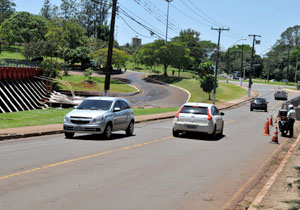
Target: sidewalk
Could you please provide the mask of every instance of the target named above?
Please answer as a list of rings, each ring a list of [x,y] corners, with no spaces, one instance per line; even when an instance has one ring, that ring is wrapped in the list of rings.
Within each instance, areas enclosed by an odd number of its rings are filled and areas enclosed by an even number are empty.
[[[14,128],[0,129],[0,140],[19,138],[31,137],[35,136],[46,135],[63,133],[63,124],[51,124],[49,125],[44,125],[34,126],[22,127]],[[168,113],[153,114],[149,115],[137,116],[135,118],[135,123],[139,123],[147,121],[157,120],[171,118],[175,117],[175,116],[177,112],[170,112]],[[243,98],[218,105],[216,106],[221,110],[231,108],[235,106],[243,104],[249,101],[252,97],[244,96]],[[255,91],[251,94],[255,97],[258,95]]]

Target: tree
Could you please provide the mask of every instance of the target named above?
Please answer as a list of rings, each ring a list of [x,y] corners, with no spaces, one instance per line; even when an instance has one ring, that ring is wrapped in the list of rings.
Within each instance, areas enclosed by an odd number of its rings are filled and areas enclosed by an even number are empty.
[[[8,0],[0,0],[0,26],[4,20],[8,18],[15,12],[15,8],[16,4],[12,1]]]
[[[42,9],[41,7],[40,15],[44,17],[45,19],[50,20],[52,19],[52,7],[50,3],[50,0],[44,0],[44,3]]]
[[[154,52],[164,45],[164,41],[160,40],[157,40],[153,43],[151,43],[143,45],[140,49],[136,54],[137,59],[140,63],[150,67],[152,69],[153,66],[158,62],[158,58]]]
[[[182,43],[174,42],[168,42],[163,46],[158,49],[154,52],[158,59],[158,63],[163,65],[164,67],[164,76],[168,76],[167,71],[168,66],[171,65],[175,65],[182,60],[189,56],[189,52],[190,52]]]
[[[125,51],[120,50],[116,48],[113,48],[112,60],[112,64],[117,67],[125,67],[126,61],[128,61],[130,57],[129,56]],[[102,48],[104,49],[100,49],[92,53],[91,56],[93,59],[99,61],[100,65],[106,66],[106,62],[108,50],[107,48]]]
[[[58,18],[51,21],[47,26],[48,31],[46,35],[47,40],[50,40],[58,44],[59,47],[64,48],[68,47],[66,48],[74,49],[80,46],[84,46],[87,44],[87,40],[86,31],[81,25],[74,20],[66,20]]]
[[[61,76],[59,75],[61,67],[59,63],[57,61],[53,60],[46,60],[41,63],[41,67],[43,71],[43,75],[46,77],[55,78]]]
[[[209,100],[211,100],[211,93],[214,88],[215,81],[214,74],[214,70],[213,65],[211,62],[208,62],[200,64],[199,69],[199,71],[197,79],[200,83],[200,87],[204,90],[203,91],[209,94]],[[218,87],[218,83],[216,83],[216,87]]]
[[[193,59],[193,63],[191,63],[191,67],[189,68],[197,69],[200,63],[208,60],[210,55],[216,47],[216,44],[215,44],[210,41],[201,41],[199,37],[200,37],[200,33],[196,31],[191,29],[187,29],[187,30],[181,30],[179,36],[173,38],[172,41],[179,42],[181,43],[190,50],[190,55]]]
[[[17,42],[22,43],[26,43],[35,42],[39,40],[43,40],[45,39],[46,29],[47,20],[46,19],[42,17],[37,15],[33,15],[27,12],[18,12],[14,14],[9,18],[7,19],[2,23],[1,31],[0,34],[5,34],[5,37],[4,37],[6,41],[10,42],[10,44]]]
[[[107,25],[107,20],[111,6],[111,1],[109,0],[97,0],[97,2],[94,2],[90,0],[81,0],[80,8],[81,8],[79,16],[79,20],[81,24],[85,29],[86,27],[88,37],[97,37],[101,39],[104,40],[108,37],[106,35],[106,31],[110,32],[109,31],[109,29]],[[104,36],[103,36],[102,32],[104,31]],[[104,37],[105,39],[102,39]],[[105,28],[102,27],[107,27]]]
[[[76,0],[61,0],[60,11],[61,11],[60,15],[63,19],[67,20],[71,19],[75,19],[77,14],[77,9],[76,11],[77,5]]]

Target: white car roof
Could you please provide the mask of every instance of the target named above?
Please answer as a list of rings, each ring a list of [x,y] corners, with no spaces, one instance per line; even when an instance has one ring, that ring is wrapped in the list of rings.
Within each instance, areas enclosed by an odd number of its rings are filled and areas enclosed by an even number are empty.
[[[212,105],[213,104],[204,103],[190,102],[189,103],[185,103],[184,106],[193,106],[208,107]]]

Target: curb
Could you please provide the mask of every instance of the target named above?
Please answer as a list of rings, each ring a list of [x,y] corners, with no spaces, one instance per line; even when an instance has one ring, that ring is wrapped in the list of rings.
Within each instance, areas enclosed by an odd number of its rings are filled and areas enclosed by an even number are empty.
[[[300,140],[300,134],[299,134],[296,141],[291,145],[288,151],[284,157],[280,164],[276,170],[263,187],[259,192],[254,200],[251,204],[248,210],[256,210],[258,209],[260,204],[265,196],[269,191],[276,180],[277,176],[281,173],[288,161],[291,155],[294,151],[296,146],[299,144]]]
[[[0,133],[0,141],[12,139],[26,138],[31,137],[47,135],[51,135],[60,134],[64,133],[63,129],[59,130],[57,130],[41,132],[27,133],[13,134],[3,135],[2,137]],[[136,124],[153,121],[167,119],[174,118],[175,114],[173,112],[169,112],[167,115],[159,117],[152,118],[146,119],[148,118],[141,120],[136,120],[135,123]],[[63,124],[61,124],[61,127],[63,127]]]

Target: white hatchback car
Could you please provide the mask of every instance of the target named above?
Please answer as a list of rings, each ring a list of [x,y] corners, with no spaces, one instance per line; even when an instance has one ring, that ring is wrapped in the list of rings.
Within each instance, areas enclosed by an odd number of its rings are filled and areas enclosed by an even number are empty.
[[[185,132],[193,132],[206,133],[211,135],[212,139],[216,139],[218,133],[221,137],[223,135],[224,121],[222,117],[225,113],[219,111],[216,106],[212,104],[202,103],[185,103],[180,109],[175,117],[173,121],[173,136],[178,137],[180,133]]]

